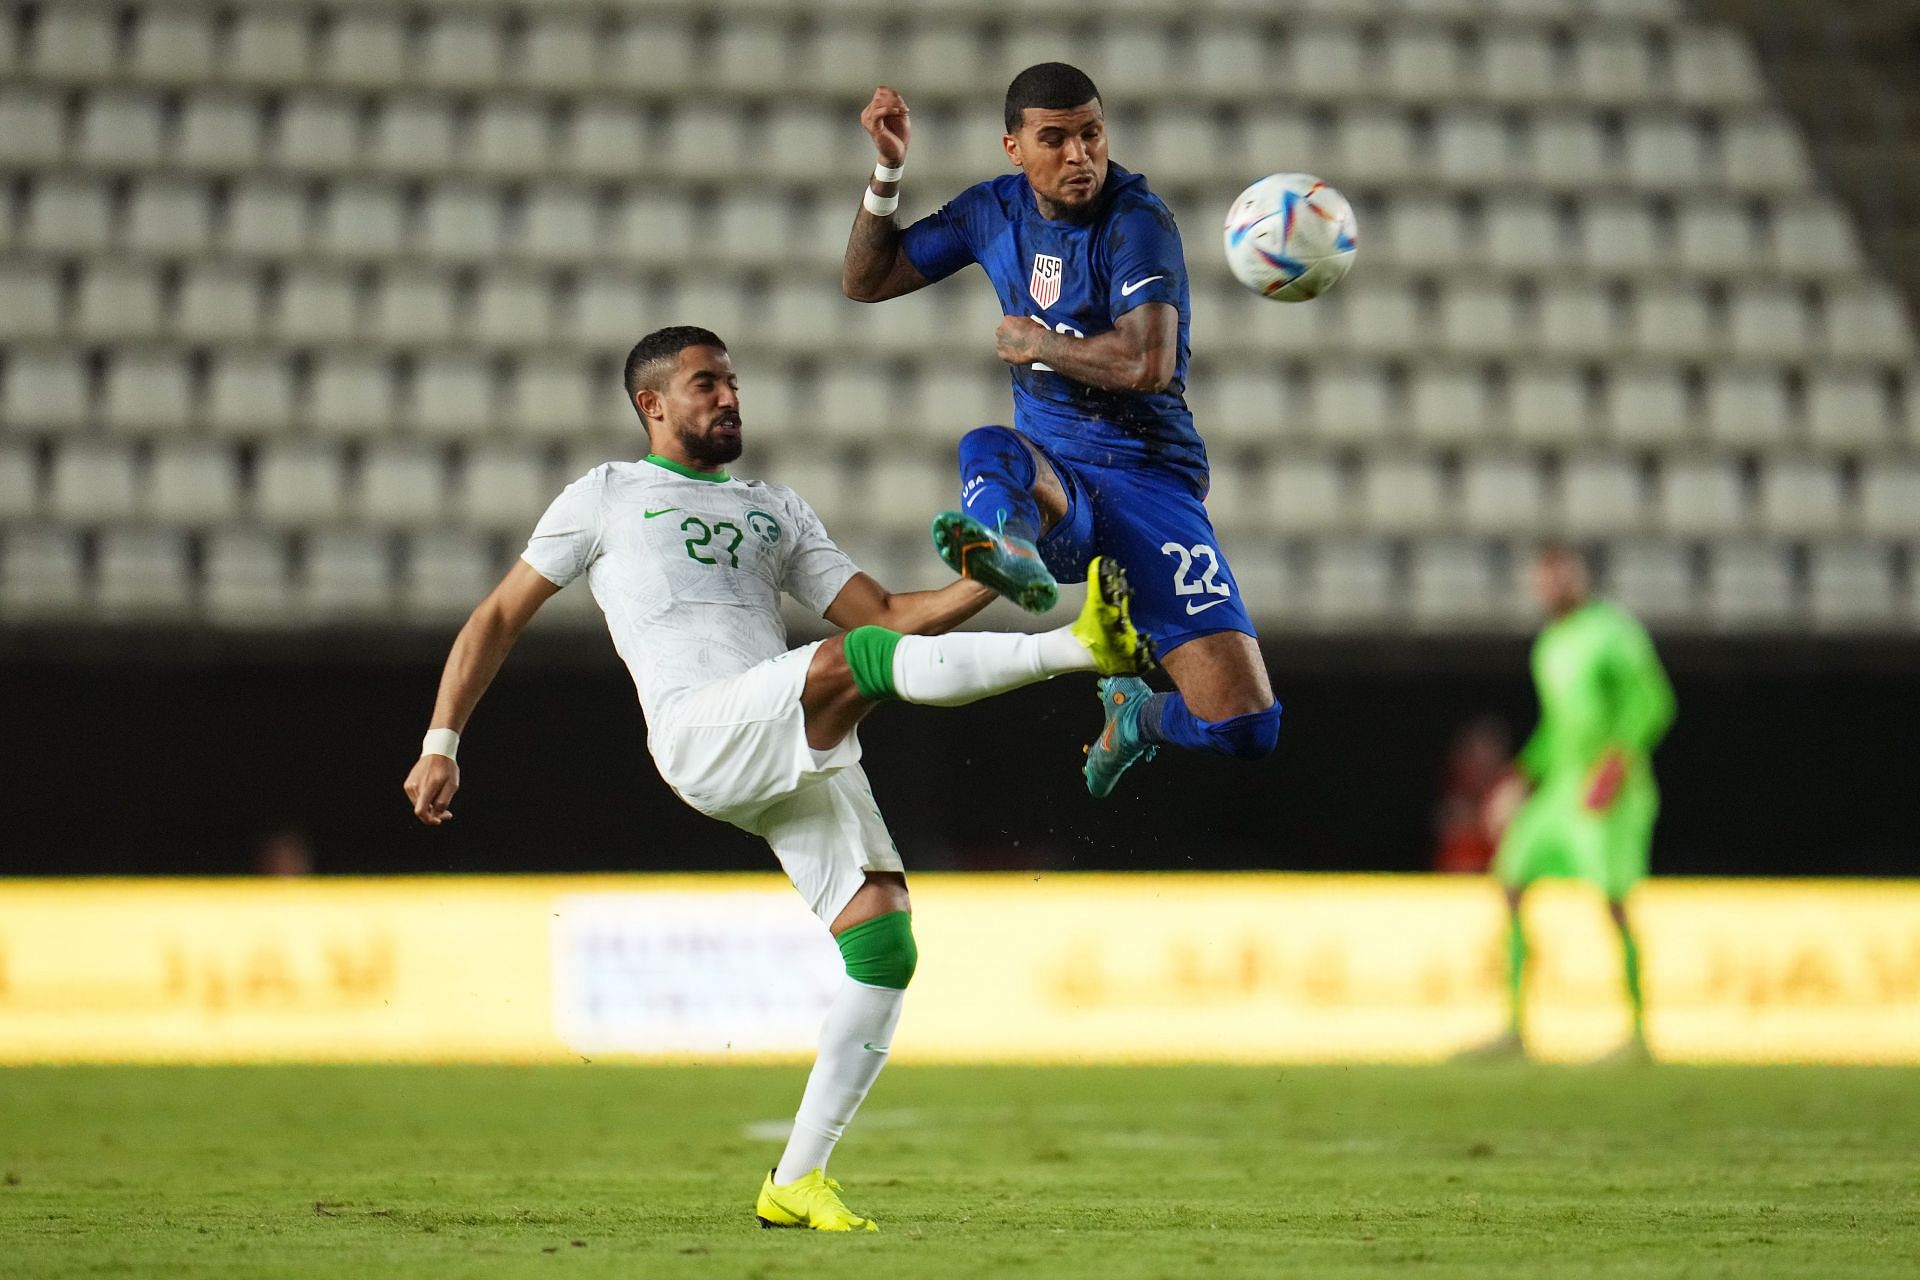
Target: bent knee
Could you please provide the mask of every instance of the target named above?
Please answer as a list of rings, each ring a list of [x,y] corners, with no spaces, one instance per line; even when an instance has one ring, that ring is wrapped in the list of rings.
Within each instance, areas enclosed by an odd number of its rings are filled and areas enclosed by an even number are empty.
[[[908,986],[917,968],[917,947],[911,929],[911,917],[906,911],[891,911],[846,929],[835,939],[843,955],[847,974],[854,981],[871,986],[903,990]]]
[[[1282,707],[1276,702],[1260,710],[1213,722],[1209,731],[1222,753],[1241,760],[1257,760],[1270,754],[1276,748],[1280,727]]]

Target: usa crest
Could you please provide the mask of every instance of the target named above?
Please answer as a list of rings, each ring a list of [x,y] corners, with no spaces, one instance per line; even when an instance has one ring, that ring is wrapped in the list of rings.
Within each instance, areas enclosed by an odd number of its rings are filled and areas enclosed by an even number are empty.
[[[1042,311],[1058,301],[1061,293],[1064,260],[1057,256],[1035,254],[1029,286],[1030,297]]]

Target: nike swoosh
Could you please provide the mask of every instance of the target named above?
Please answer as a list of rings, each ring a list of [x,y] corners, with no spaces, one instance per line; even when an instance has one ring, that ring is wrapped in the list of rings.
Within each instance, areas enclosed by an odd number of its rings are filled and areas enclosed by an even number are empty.
[[[890,1046],[876,1046],[870,1043],[863,1043],[863,1048],[866,1050],[879,1053],[886,1053],[890,1051]]]
[[[1122,297],[1127,297],[1147,284],[1165,277],[1164,273],[1144,278],[1131,283],[1123,283],[1120,290]]]
[[[643,518],[649,519],[678,510],[677,506],[658,510],[647,510],[643,512]]]
[[[1227,603],[1227,597],[1221,597],[1203,603],[1187,602],[1186,611],[1188,615],[1194,615],[1221,604]]]

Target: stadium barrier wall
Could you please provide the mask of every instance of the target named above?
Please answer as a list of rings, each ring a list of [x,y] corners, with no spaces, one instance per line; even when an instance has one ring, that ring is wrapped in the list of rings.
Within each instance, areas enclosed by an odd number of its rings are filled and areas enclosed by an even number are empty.
[[[594,876],[495,878],[0,881],[0,1062],[153,1062],[804,1058],[839,973],[838,953],[783,880],[762,876]],[[914,885],[921,963],[895,1047],[900,1061],[1414,1061],[1439,1059],[1504,1025],[1504,913],[1488,882],[1443,877],[1258,874],[1014,874],[918,875]],[[1646,958],[1651,1040],[1659,1057],[1684,1061],[1920,1062],[1920,881],[1653,881],[1634,900]],[[1579,885],[1544,885],[1529,903],[1536,962],[1530,1026],[1541,1057],[1574,1060],[1609,1049],[1626,1033],[1615,942],[1598,899]]]

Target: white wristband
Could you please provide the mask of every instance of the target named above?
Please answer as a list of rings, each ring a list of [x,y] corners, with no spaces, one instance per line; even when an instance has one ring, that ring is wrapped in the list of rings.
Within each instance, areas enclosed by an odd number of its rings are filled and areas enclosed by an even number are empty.
[[[873,178],[881,182],[898,183],[904,175],[904,164],[893,167],[888,166],[883,163],[876,163],[873,173]]]
[[[424,735],[421,751],[422,755],[440,755],[452,760],[457,758],[460,736],[457,732],[449,728],[433,728]]]
[[[896,194],[883,197],[878,195],[869,187],[863,197],[863,207],[870,213],[877,217],[887,217],[895,213],[899,204],[899,196]]]

